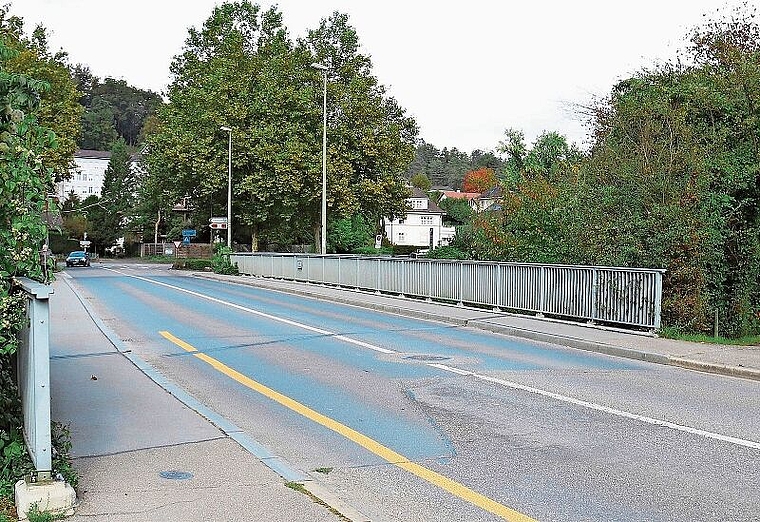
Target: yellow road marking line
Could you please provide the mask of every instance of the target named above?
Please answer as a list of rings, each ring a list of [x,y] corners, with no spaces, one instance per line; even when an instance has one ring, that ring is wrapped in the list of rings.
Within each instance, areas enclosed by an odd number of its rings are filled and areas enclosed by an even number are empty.
[[[160,335],[239,383],[358,444],[391,464],[407,471],[472,504],[512,522],[536,522],[534,519],[501,504],[451,479],[411,461],[405,457],[371,438],[286,396],[260,383],[233,369],[216,359],[198,351],[195,347],[166,331],[160,331]]]

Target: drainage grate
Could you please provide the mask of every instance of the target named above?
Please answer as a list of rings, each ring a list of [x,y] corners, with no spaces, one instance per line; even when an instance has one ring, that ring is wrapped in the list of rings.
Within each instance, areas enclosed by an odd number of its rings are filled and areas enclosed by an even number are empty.
[[[185,471],[169,470],[171,471],[161,471],[159,474],[161,478],[172,480],[187,480],[193,477],[193,474]]]
[[[441,361],[448,360],[451,358],[446,356],[432,355],[422,354],[420,355],[413,355],[404,357],[404,359],[414,360],[419,361]]]

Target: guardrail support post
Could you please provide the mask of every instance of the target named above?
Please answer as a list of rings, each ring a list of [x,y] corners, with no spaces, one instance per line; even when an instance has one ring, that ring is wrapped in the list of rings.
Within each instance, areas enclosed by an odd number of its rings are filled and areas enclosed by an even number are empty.
[[[51,441],[49,319],[49,297],[53,292],[52,287],[24,278],[18,278],[13,281],[27,294],[26,308],[28,324],[20,333],[17,362],[18,386],[21,397],[24,422],[23,431],[27,448],[35,468],[31,476],[17,482],[14,489],[16,506],[20,518],[24,518],[34,503],[41,510],[72,515],[76,497],[73,489],[68,483],[52,481],[52,445]]]

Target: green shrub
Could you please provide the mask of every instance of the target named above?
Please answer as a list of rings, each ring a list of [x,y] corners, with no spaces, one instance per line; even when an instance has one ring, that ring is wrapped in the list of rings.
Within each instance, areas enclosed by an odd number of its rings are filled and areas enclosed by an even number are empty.
[[[15,482],[25,475],[34,471],[34,467],[26,450],[24,439],[22,433],[16,429],[12,429],[10,432],[0,431],[0,497],[13,498]]]
[[[230,255],[232,251],[229,247],[221,246],[216,248],[211,263],[214,272],[218,274],[233,275],[239,275],[238,266],[230,261]]]
[[[425,255],[426,258],[435,259],[451,259],[464,260],[469,259],[468,254],[452,246],[444,246],[433,249]]]

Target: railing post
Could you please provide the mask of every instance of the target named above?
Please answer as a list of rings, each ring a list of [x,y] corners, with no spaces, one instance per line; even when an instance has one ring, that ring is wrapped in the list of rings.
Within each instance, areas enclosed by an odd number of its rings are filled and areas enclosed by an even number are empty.
[[[24,419],[24,435],[35,469],[36,480],[50,480],[52,468],[50,394],[49,307],[49,297],[53,292],[52,287],[24,278],[17,278],[16,282],[27,295],[27,312],[28,324],[22,332],[17,360],[20,392]]]
[[[546,270],[547,266],[541,266],[541,275],[540,294],[540,298],[539,315],[543,316],[546,310],[547,286]]]
[[[653,322],[655,330],[661,328],[661,314],[662,292],[662,282],[663,276],[662,272],[658,271],[655,274],[655,292],[654,315]]]
[[[593,322],[597,319],[598,309],[598,270],[595,266],[593,269],[592,282],[592,293],[591,297],[592,301],[591,312],[591,321]]]
[[[458,298],[457,305],[462,306],[463,306],[463,269],[464,263],[461,261],[459,261],[459,294]]]

